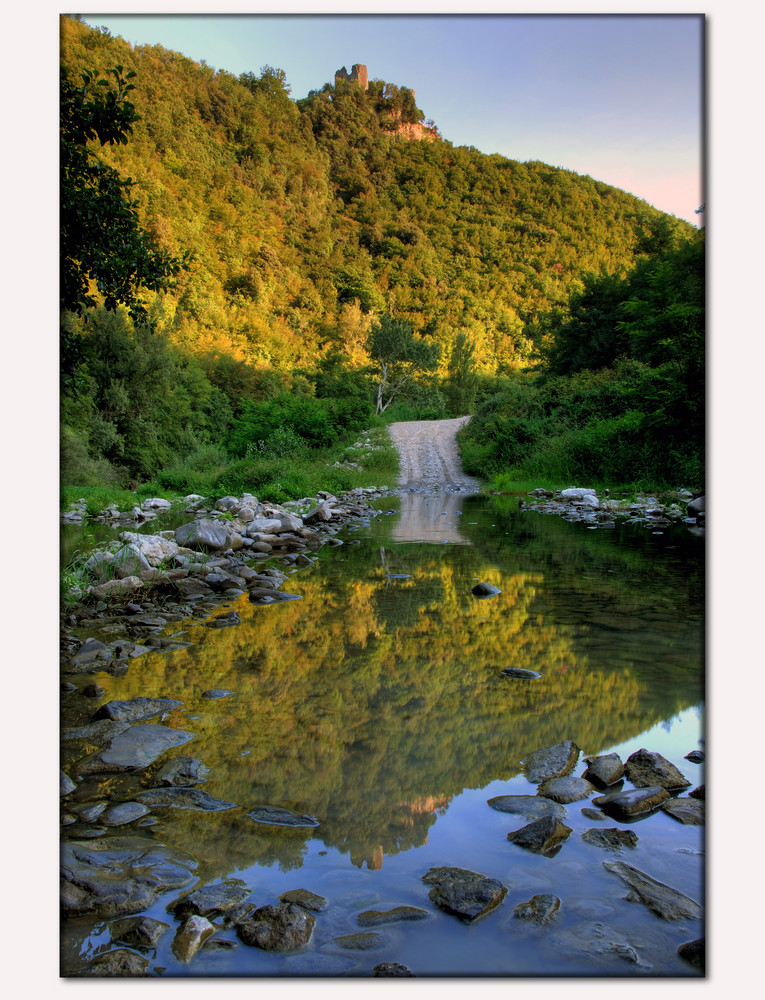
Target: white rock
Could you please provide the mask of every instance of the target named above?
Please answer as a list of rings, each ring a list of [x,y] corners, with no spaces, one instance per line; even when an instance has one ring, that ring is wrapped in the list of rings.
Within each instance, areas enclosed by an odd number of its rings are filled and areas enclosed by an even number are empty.
[[[164,560],[172,559],[181,549],[174,540],[165,538],[160,535],[150,535],[133,532],[122,532],[120,536],[122,540],[130,545],[141,553],[151,567],[155,568]]]
[[[561,491],[561,496],[567,499],[574,500],[582,500],[588,497],[594,497],[596,494],[596,490],[591,488],[580,488],[572,487]]]
[[[144,500],[141,506],[143,510],[158,509],[168,509],[172,506],[170,502],[162,498],[150,498]]]

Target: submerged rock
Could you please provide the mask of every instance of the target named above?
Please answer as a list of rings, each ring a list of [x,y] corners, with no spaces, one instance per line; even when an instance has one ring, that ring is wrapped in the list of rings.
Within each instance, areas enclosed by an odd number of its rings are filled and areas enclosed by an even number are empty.
[[[621,878],[632,890],[627,898],[631,901],[640,900],[662,919],[668,920],[700,918],[703,914],[702,908],[698,903],[671,887],[654,879],[647,874],[625,863],[604,861],[603,866],[609,871]]]
[[[531,680],[541,678],[542,674],[529,669],[513,667],[507,667],[502,670],[502,675],[510,678]]]
[[[641,749],[630,755],[625,765],[625,771],[628,778],[634,785],[641,788],[652,786],[661,786],[670,791],[682,790],[690,786],[691,782],[686,779],[673,764],[660,754]]]
[[[406,966],[400,963],[392,962],[383,962],[375,966],[372,973],[376,977],[415,977],[415,974],[409,970]]]
[[[588,766],[583,776],[587,780],[604,787],[612,785],[623,778],[625,772],[624,765],[617,753],[586,758]]]
[[[423,881],[433,886],[429,893],[429,898],[441,909],[456,916],[465,922],[471,923],[495,909],[502,901],[507,893],[507,888],[497,880],[469,870],[452,867],[433,867],[422,877]]]
[[[527,779],[534,784],[538,784],[551,778],[565,776],[573,770],[579,758],[580,748],[570,740],[566,740],[549,747],[543,748],[528,755],[523,762]]]
[[[703,937],[684,944],[678,947],[677,954],[685,961],[695,968],[705,971],[705,939]]]
[[[559,803],[569,803],[587,798],[595,791],[594,786],[588,781],[582,778],[570,775],[548,779],[539,786],[538,794]]]
[[[554,817],[548,816],[535,821],[519,830],[508,834],[506,839],[525,849],[549,857],[555,856],[560,850],[563,843],[573,831],[567,826]]]
[[[561,901],[557,896],[550,894],[541,894],[533,896],[528,902],[518,904],[514,909],[514,917],[543,925],[549,923],[555,916],[560,909]]]
[[[154,782],[161,786],[191,786],[205,782],[210,769],[199,760],[190,756],[182,755],[172,759],[162,766],[154,777]]]
[[[299,814],[280,807],[266,805],[253,808],[245,815],[259,823],[292,827],[316,827],[320,825],[317,818],[309,814]]]
[[[502,591],[498,588],[486,582],[480,582],[472,588],[472,594],[478,598],[486,598],[500,594]]]
[[[613,956],[648,971],[652,968],[651,964],[642,961],[636,949],[620,932],[598,921],[588,924],[583,924],[555,932],[551,936],[551,942],[557,947],[573,954],[584,954],[595,958]]]
[[[183,702],[167,698],[159,698],[140,697],[129,700],[117,700],[109,702],[100,707],[93,717],[97,720],[107,719],[132,723],[143,721],[176,708],[182,707]]]
[[[662,804],[662,810],[680,822],[687,825],[704,825],[705,819],[705,804],[697,798],[671,798]]]
[[[593,799],[593,804],[601,808],[608,814],[623,818],[627,818],[646,814],[657,808],[670,797],[669,792],[663,787],[657,785],[609,793]]]
[[[148,959],[127,949],[116,949],[96,957],[80,975],[90,977],[128,977],[132,976],[141,977],[148,976],[147,968],[148,964]]]
[[[235,925],[238,937],[246,944],[270,951],[294,951],[304,946],[310,939],[315,923],[315,917],[302,907],[292,903],[282,903],[261,907]]]
[[[298,889],[283,893],[279,898],[281,902],[297,904],[308,910],[315,912],[322,912],[326,909],[328,904],[325,898],[308,890],[302,889]]]
[[[378,932],[362,932],[333,938],[334,943],[347,950],[370,950],[380,946],[384,942],[384,938]]]
[[[120,942],[142,948],[155,948],[160,938],[170,925],[146,916],[124,918],[113,922],[108,926],[113,941]]]
[[[65,917],[95,916],[110,917],[139,912],[149,907],[159,893],[172,889],[182,888],[194,880],[197,861],[183,851],[172,850],[157,842],[137,837],[113,837],[98,842],[66,841],[61,845],[61,910]]]
[[[611,850],[620,850],[624,847],[634,848],[638,841],[637,835],[632,830],[620,830],[616,828],[594,828],[588,830],[582,835],[582,839],[589,844]]]
[[[366,927],[400,921],[408,921],[426,919],[429,915],[427,911],[417,907],[402,905],[386,911],[371,910],[363,911],[357,915],[357,920],[360,925]]]
[[[134,797],[141,803],[157,807],[176,807],[208,811],[222,811],[236,807],[236,804],[219,799],[200,789],[181,786],[151,789],[136,793]]]
[[[488,800],[488,805],[498,811],[520,815],[527,819],[538,819],[548,815],[561,819],[565,818],[565,809],[559,804],[540,796],[518,795],[501,795]]]

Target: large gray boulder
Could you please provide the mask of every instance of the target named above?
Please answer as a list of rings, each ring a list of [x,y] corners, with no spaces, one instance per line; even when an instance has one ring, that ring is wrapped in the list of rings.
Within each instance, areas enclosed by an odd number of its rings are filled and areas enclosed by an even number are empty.
[[[198,551],[215,551],[227,548],[229,534],[224,524],[215,521],[204,519],[199,519],[181,526],[175,530],[175,540],[178,545]]]
[[[280,903],[261,907],[235,925],[238,937],[246,944],[270,951],[286,952],[298,950],[309,942],[317,918],[300,906],[293,903]]]
[[[180,548],[177,542],[157,534],[151,535],[127,531],[121,533],[120,538],[134,549],[140,552],[151,567],[157,567],[164,561],[172,560],[179,552]]]
[[[637,787],[660,786],[666,788],[669,792],[682,790],[692,785],[671,762],[658,753],[641,749],[630,755],[625,764],[625,772],[629,780]]]
[[[528,780],[534,784],[538,784],[555,777],[561,777],[570,773],[576,766],[581,750],[572,740],[567,740],[531,753],[523,761],[525,773]]]

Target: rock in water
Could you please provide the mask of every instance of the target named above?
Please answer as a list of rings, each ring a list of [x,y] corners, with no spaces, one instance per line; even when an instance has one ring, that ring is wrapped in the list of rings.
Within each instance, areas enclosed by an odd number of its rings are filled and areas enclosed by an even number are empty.
[[[112,739],[108,748],[84,760],[79,766],[80,773],[115,773],[140,769],[154,762],[165,751],[189,741],[194,737],[194,733],[168,728],[161,724],[136,724],[119,733]]]
[[[700,938],[682,945],[677,949],[677,953],[681,958],[692,966],[703,971],[705,968],[705,938]]]
[[[195,914],[189,917],[180,929],[179,928],[172,943],[172,950],[177,959],[186,965],[190,962],[203,944],[215,931],[214,925],[206,918]]]
[[[147,976],[148,959],[137,954],[127,949],[117,949],[98,956],[80,975],[91,977],[124,977],[135,976],[142,977]]]
[[[538,794],[559,803],[569,803],[581,800],[589,797],[595,789],[591,783],[583,778],[569,775],[561,777],[551,778],[541,784],[539,788]]]
[[[610,850],[620,850],[624,847],[634,848],[638,841],[638,837],[633,831],[614,828],[594,828],[588,830],[582,835],[582,839],[589,844]]]
[[[704,802],[694,798],[671,798],[662,804],[662,810],[680,822],[687,825],[704,825],[705,819],[705,809]]]
[[[168,911],[181,918],[193,914],[206,917],[215,916],[223,916],[238,908],[247,898],[250,894],[250,890],[242,886],[224,883],[204,886],[191,892],[168,906]]]
[[[624,765],[618,754],[613,753],[594,757],[586,758],[588,766],[582,777],[600,786],[606,787],[616,783],[623,777],[625,772]]]
[[[609,793],[593,799],[593,804],[618,818],[628,818],[645,814],[657,808],[670,797],[669,792],[661,786],[649,786],[644,788],[630,789],[623,791]]]
[[[386,911],[368,910],[357,915],[357,921],[362,926],[373,926],[400,921],[422,920],[428,917],[428,912],[418,907],[402,905]]]
[[[534,784],[538,784],[551,778],[567,775],[573,770],[579,758],[580,748],[572,741],[566,740],[552,746],[541,749],[530,754],[523,762],[527,779]]]
[[[195,550],[212,551],[227,548],[228,531],[221,523],[208,520],[200,519],[181,526],[175,530],[175,541],[180,546]]]
[[[498,588],[485,582],[480,582],[472,588],[472,594],[478,598],[485,598],[497,595],[503,592]]]
[[[302,889],[298,889],[283,893],[279,898],[281,902],[297,904],[308,910],[315,912],[322,912],[326,909],[328,904],[325,898],[308,890]]]
[[[649,752],[643,748],[630,755],[625,765],[625,771],[628,778],[636,787],[660,786],[665,788],[669,791],[676,791],[684,789],[690,786],[691,782],[686,779],[673,764],[660,754]]]
[[[528,820],[541,818],[545,816],[553,816],[560,819],[565,818],[566,810],[559,804],[540,796],[518,795],[501,795],[488,800],[488,805],[498,811],[522,816]]]
[[[625,863],[604,861],[603,866],[621,878],[633,891],[634,896],[646,905],[662,919],[668,920],[700,918],[703,914],[702,908],[698,903],[671,887],[654,879],[645,873]]]
[[[161,767],[154,777],[156,784],[160,786],[192,786],[205,781],[210,769],[197,759],[186,755],[182,755],[174,758]]]
[[[549,816],[535,821],[519,830],[508,834],[506,839],[525,849],[551,858],[558,853],[563,843],[573,831],[567,826],[554,817]]]
[[[541,678],[541,674],[535,671],[529,669],[512,667],[507,667],[502,670],[502,675],[512,678],[529,680]]]
[[[170,711],[175,708],[182,707],[183,702],[167,698],[157,698],[139,697],[129,700],[118,700],[109,702],[100,707],[93,717],[97,720],[102,719],[109,719],[113,721],[123,721],[132,723],[144,721],[156,715]]]
[[[549,923],[555,916],[560,909],[561,901],[557,896],[550,894],[534,895],[528,902],[517,905],[514,910],[514,917],[526,920],[542,925]]]
[[[317,818],[309,814],[298,814],[283,808],[265,805],[253,808],[246,815],[255,821],[264,824],[294,827],[316,827],[320,825]]]
[[[139,802],[156,807],[177,807],[208,811],[221,811],[235,808],[237,804],[218,799],[201,789],[179,786],[172,787],[151,789],[136,793],[135,797]]]
[[[415,974],[410,971],[407,967],[399,963],[393,962],[384,962],[374,966],[373,973],[375,977],[415,977]]]
[[[502,901],[507,893],[507,888],[497,880],[472,871],[453,867],[434,867],[422,877],[424,882],[433,886],[429,893],[429,898],[441,909],[456,916],[465,922],[471,923],[495,909]]]
[[[302,907],[292,903],[263,906],[236,924],[237,935],[245,944],[271,951],[295,951],[307,944],[314,928],[316,918]]]
[[[141,948],[155,948],[162,934],[167,930],[169,925],[146,916],[130,917],[112,922],[108,927],[113,941],[121,942]]]
[[[334,938],[334,943],[347,950],[370,950],[379,946],[385,941],[380,934],[376,932],[361,932]]]

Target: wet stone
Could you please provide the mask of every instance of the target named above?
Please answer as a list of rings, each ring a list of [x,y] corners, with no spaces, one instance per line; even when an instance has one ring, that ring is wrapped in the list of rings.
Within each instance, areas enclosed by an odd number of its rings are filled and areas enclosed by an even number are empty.
[[[187,919],[182,927],[178,929],[172,943],[172,952],[180,962],[187,964],[192,960],[205,941],[215,933],[215,927],[207,918],[194,914]]]
[[[581,810],[582,815],[591,820],[600,821],[607,819],[606,815],[600,810],[588,807],[586,807]]]
[[[638,841],[637,835],[632,830],[620,830],[616,828],[595,828],[586,831],[581,837],[586,843],[609,850],[620,850],[624,847],[634,848]]]
[[[134,976],[141,977],[148,976],[147,968],[148,964],[148,959],[127,949],[117,949],[98,956],[80,975],[90,977],[127,977]]]
[[[99,842],[67,841],[61,845],[61,906],[64,917],[98,916],[107,918],[139,912],[147,908],[159,893],[176,888],[182,888],[194,880],[197,861],[181,850],[170,850],[161,843],[137,837],[111,837]]]
[[[92,683],[83,686],[80,690],[80,694],[85,697],[96,699],[101,697],[105,693],[105,689],[98,684]]]
[[[94,716],[95,720],[106,719],[114,721],[134,723],[143,721],[182,706],[183,702],[167,698],[154,698],[140,697],[134,699],[123,701],[118,700],[109,702],[100,707]]]
[[[502,675],[510,678],[526,680],[541,679],[542,674],[529,669],[512,667],[507,667],[502,670]]]
[[[680,822],[686,825],[704,825],[705,819],[705,803],[695,798],[671,798],[662,805],[662,810]]]
[[[636,948],[621,933],[599,921],[587,924],[582,924],[553,933],[550,940],[557,948],[575,954],[582,954],[597,958],[610,956],[627,962],[646,971],[652,968],[651,964],[642,961]]]
[[[247,887],[231,884],[222,883],[205,886],[195,890],[172,903],[167,907],[168,911],[179,917],[184,917],[190,914],[195,914],[208,917],[213,916],[225,916],[238,908],[250,895],[250,891]]]
[[[137,724],[119,733],[112,739],[108,748],[84,760],[80,765],[80,773],[116,773],[135,770],[146,767],[152,763],[163,753],[192,739],[195,735],[190,732],[172,729],[158,724]]]
[[[155,948],[163,933],[167,930],[169,925],[146,916],[124,918],[113,922],[108,926],[113,941],[123,943],[142,948]]]
[[[415,974],[409,970],[406,966],[400,963],[392,962],[383,962],[375,966],[372,974],[376,977],[415,977]]]
[[[130,801],[115,806],[105,811],[101,817],[101,820],[104,825],[112,827],[128,824],[147,815],[149,811],[145,806],[138,802]]]
[[[573,741],[566,740],[552,746],[541,749],[532,753],[523,761],[525,773],[528,780],[536,785],[551,778],[568,775],[574,768],[579,758],[580,750]]]
[[[548,815],[561,819],[565,818],[565,809],[560,805],[544,797],[524,795],[501,795],[488,800],[488,805],[498,811],[520,815],[527,819],[538,819]]]
[[[561,901],[557,896],[550,894],[541,894],[533,896],[528,902],[521,903],[514,908],[514,917],[543,925],[549,923],[555,916],[560,909]]]
[[[677,953],[682,959],[695,968],[704,971],[705,969],[705,938],[700,938],[684,944],[677,948]]]
[[[474,586],[471,591],[474,596],[480,599],[497,595],[503,592],[498,588],[485,582],[480,582]]]
[[[699,764],[705,762],[705,755],[704,751],[698,750],[694,750],[685,755],[685,759],[689,760],[690,762]]]
[[[701,785],[688,793],[691,798],[697,799],[703,801],[705,800],[705,785]]]
[[[630,755],[625,765],[625,772],[629,780],[637,787],[661,786],[670,791],[682,790],[690,786],[691,782],[686,779],[673,764],[660,754],[649,752],[643,748]]]
[[[211,769],[197,759],[186,755],[182,755],[172,759],[162,766],[154,777],[155,784],[162,786],[192,786],[205,781]]]
[[[292,903],[283,903],[261,907],[236,924],[237,935],[245,944],[271,951],[294,951],[304,946],[310,939],[315,923],[316,918],[302,907]]]
[[[538,794],[559,803],[569,803],[587,798],[595,791],[594,786],[588,781],[582,778],[569,775],[550,779],[540,785]]]
[[[60,796],[64,797],[76,790],[77,786],[63,771],[60,771]]]
[[[297,904],[308,910],[319,913],[324,912],[328,906],[328,902],[324,897],[304,889],[298,889],[283,893],[279,898],[281,902]]]
[[[208,699],[222,699],[234,693],[233,691],[226,689],[210,689],[202,692],[202,697]]]
[[[508,834],[507,839],[518,846],[535,853],[550,857],[555,856],[560,850],[563,843],[572,832],[571,828],[562,823],[554,817],[550,816],[535,821],[519,830]]]
[[[176,807],[214,812],[227,810],[236,807],[236,804],[219,799],[200,789],[181,786],[150,789],[136,793],[135,797],[139,802],[156,807]]]
[[[361,932],[334,938],[334,942],[340,947],[347,950],[371,950],[379,946],[384,943],[384,938],[378,932]]]
[[[583,777],[599,786],[606,787],[614,784],[623,778],[625,772],[623,762],[617,753],[587,758],[588,766]]]
[[[473,922],[499,906],[507,893],[507,888],[497,880],[469,870],[452,867],[433,867],[422,877],[424,882],[434,887],[429,891],[429,897],[433,903],[446,912],[454,915],[465,922]]]
[[[604,861],[603,866],[609,871],[621,878],[632,890],[626,899],[642,902],[661,918],[667,920],[700,918],[703,913],[701,906],[696,902],[673,888],[654,879],[649,875],[623,862],[610,862]]]
[[[246,815],[255,821],[264,824],[295,827],[316,827],[320,825],[317,818],[309,814],[299,814],[283,808],[265,805],[253,808]]]
[[[593,804],[601,808],[608,814],[623,818],[627,818],[646,814],[657,808],[670,797],[668,791],[660,786],[650,786],[642,788],[630,789],[604,795],[593,799]]]
[[[428,917],[428,912],[418,907],[402,905],[386,911],[370,910],[357,914],[357,920],[360,925],[366,927],[400,921],[422,920]]]

